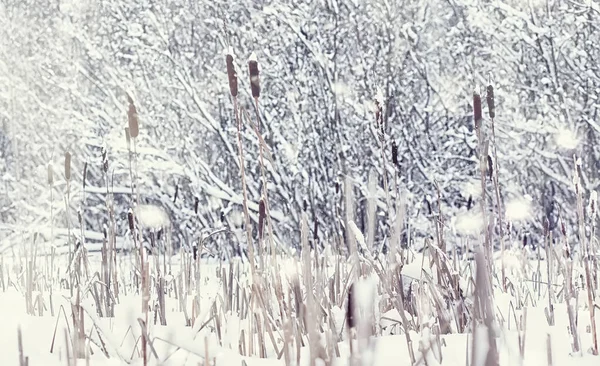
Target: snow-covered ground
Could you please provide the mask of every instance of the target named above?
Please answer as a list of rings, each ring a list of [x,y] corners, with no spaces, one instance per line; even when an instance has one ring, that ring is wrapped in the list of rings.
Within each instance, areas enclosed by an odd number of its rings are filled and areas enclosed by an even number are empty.
[[[306,295],[304,282],[306,267],[298,261],[288,258],[265,258],[265,262],[277,261],[278,271],[266,270],[260,273],[252,291],[246,265],[236,261],[232,263],[206,262],[189,266],[190,254],[180,254],[170,258],[150,257],[151,278],[148,320],[148,365],[311,365],[310,336],[318,339],[312,351],[319,354],[316,365],[385,365],[412,364],[398,306],[394,306],[385,283],[394,277],[394,268],[387,268],[388,273],[378,272],[374,260],[360,256],[362,270],[367,276],[357,281],[354,290],[358,333],[348,332],[346,320],[347,288],[336,289],[336,281],[349,284],[351,266],[333,255],[317,260],[321,266],[311,266],[314,298]],[[65,257],[55,257],[54,273],[50,257],[38,256],[34,265],[26,255],[2,256],[0,288],[0,365],[19,365],[21,348],[30,365],[104,365],[143,364],[142,350],[142,296],[137,293],[135,256],[118,256],[116,265],[119,288],[113,317],[100,317],[96,307],[106,310],[98,292],[105,286],[99,280],[104,269],[101,255],[89,255],[83,267],[80,286],[75,286],[72,297]],[[506,293],[494,279],[494,336],[501,365],[597,365],[600,359],[592,354],[593,330],[590,324],[588,292],[576,271],[574,277],[577,336],[581,351],[574,353],[567,306],[561,300],[564,288],[562,275],[552,275],[554,325],[550,326],[547,318],[549,301],[546,262],[524,259],[524,253],[518,250],[505,252],[504,261],[508,283]],[[458,328],[457,302],[450,299],[449,293],[439,286],[436,267],[428,256],[407,253],[402,273],[404,295],[415,308],[404,308],[416,365],[483,365],[489,338],[485,326],[479,323],[474,337],[469,319],[462,332]],[[474,261],[466,260],[456,263],[459,285],[465,296],[463,304],[472,316]],[[74,361],[74,326],[79,323],[82,310],[84,339],[82,358]],[[155,279],[163,277],[164,282],[166,326],[160,326],[160,304]],[[282,299],[277,296],[276,273],[280,274]],[[449,321],[449,331],[439,332],[443,318]],[[448,302],[444,305],[436,304],[438,297]],[[115,296],[117,290],[111,283],[111,296]],[[305,322],[297,321],[300,314],[306,315]],[[311,303],[321,314],[310,312]],[[253,345],[248,340],[251,332],[255,335]],[[298,289],[302,292],[298,301],[295,296]],[[195,319],[187,327],[185,319]],[[500,259],[497,255],[496,265],[500,269]],[[20,348],[18,333],[23,336]],[[367,339],[361,335],[367,329]]]

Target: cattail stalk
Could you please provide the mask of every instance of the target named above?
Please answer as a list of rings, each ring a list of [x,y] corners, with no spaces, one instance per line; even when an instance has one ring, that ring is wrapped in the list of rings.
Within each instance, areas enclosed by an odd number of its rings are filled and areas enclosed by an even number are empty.
[[[585,276],[588,298],[589,313],[591,322],[592,340],[592,352],[594,355],[598,355],[598,347],[595,317],[595,308],[594,297],[592,293],[592,289],[594,285],[591,277],[590,262],[591,250],[590,252],[591,241],[586,240],[587,236],[585,234],[585,226],[583,202],[583,188],[581,185],[581,178],[579,174],[579,167],[581,163],[580,159],[575,156],[574,158],[576,167],[574,174],[575,189],[577,197],[577,211],[580,245],[583,250],[583,264],[585,272]]]
[[[68,238],[67,238],[69,254],[69,263],[72,261],[73,255],[71,237],[71,231],[70,208],[70,195],[71,173],[71,155],[69,151],[65,152],[64,171],[66,182],[66,190],[67,188],[66,197],[66,206],[67,224]]]
[[[379,137],[380,146],[382,162],[382,175],[385,195],[386,201],[386,212],[389,225],[392,221],[391,214],[392,207],[391,202],[387,174],[387,170],[385,144],[385,125],[383,117],[384,111],[384,104],[383,100],[379,100],[380,96],[375,99],[375,117],[377,129]]]
[[[250,80],[251,93],[254,100],[254,109],[257,123],[255,126],[255,132],[259,141],[259,161],[261,170],[262,188],[262,194],[264,201],[266,217],[266,223],[269,236],[269,249],[271,256],[271,268],[274,269],[278,268],[274,242],[274,234],[272,225],[272,221],[270,213],[270,204],[268,194],[268,188],[264,156],[264,152],[267,147],[261,133],[262,121],[260,114],[259,103],[260,94],[261,90],[260,85],[259,67],[256,55],[253,52],[248,61],[248,69]],[[247,116],[248,122],[251,119]],[[274,279],[277,281],[278,276]]]
[[[490,271],[489,274],[491,276],[493,265],[492,246],[489,229],[487,210],[486,175],[488,148],[488,141],[484,140],[484,136],[482,130],[482,117],[483,119],[481,97],[477,92],[474,92],[473,97],[473,114],[475,127],[478,140],[478,145],[480,165],[481,195],[481,200],[480,205],[482,213],[483,223],[485,254]]]
[[[54,181],[52,165],[50,162],[47,166],[47,181],[50,191],[50,214],[51,238],[50,238],[53,256],[52,254],[52,262],[51,266],[52,276],[51,278],[54,278],[54,254],[56,250],[55,246],[54,237],[54,224],[53,193],[54,190],[53,185]]]
[[[501,258],[504,258],[505,252],[504,224],[503,215],[504,214],[500,191],[499,178],[499,170],[497,146],[495,131],[495,102],[494,89],[492,85],[488,85],[486,98],[491,125],[492,141],[494,159],[493,163],[494,167],[492,170],[494,173],[492,177],[495,190],[495,196],[497,205],[498,225],[501,248]],[[501,260],[501,283],[503,292],[506,292],[506,270],[504,260]]]
[[[234,103],[234,114],[237,126],[238,144],[241,177],[243,196],[243,208],[245,221],[248,251],[248,255],[251,269],[252,281],[254,281],[255,265],[254,251],[252,239],[251,228],[248,206],[247,189],[245,176],[243,147],[242,138],[242,120],[239,109],[237,96],[238,94],[238,90],[237,73],[235,69],[234,60],[231,52],[226,55],[226,62],[229,85],[230,92]]]

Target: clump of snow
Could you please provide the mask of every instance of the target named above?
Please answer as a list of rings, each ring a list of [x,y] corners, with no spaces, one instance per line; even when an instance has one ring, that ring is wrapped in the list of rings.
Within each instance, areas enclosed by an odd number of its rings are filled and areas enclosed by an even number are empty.
[[[348,96],[352,95],[352,91],[351,87],[347,84],[339,81],[332,83],[331,88],[332,88],[332,92],[338,96]]]
[[[510,201],[506,204],[506,218],[513,222],[519,222],[526,221],[532,218],[532,210],[531,206],[532,200],[530,196],[525,196],[520,198],[514,199]]]
[[[383,107],[385,99],[382,89],[378,87],[377,89],[377,93],[375,95],[375,100],[378,104],[379,102],[380,107]]]
[[[579,145],[579,140],[576,134],[571,130],[564,128],[560,128],[557,132],[555,136],[555,141],[560,148],[571,150],[569,149],[574,149]]]
[[[250,62],[254,61],[252,62],[257,62],[257,56],[255,52],[253,51],[249,57],[248,61]]]
[[[134,24],[130,24],[128,28],[128,36],[130,37],[137,38],[143,35],[143,28],[141,24],[137,23],[132,23]]]
[[[474,180],[469,180],[465,182],[464,182],[461,187],[461,195],[466,198],[470,196],[474,198],[481,196],[481,183]]]
[[[235,64],[235,56],[234,51],[232,46],[228,46],[225,52],[226,57],[228,55],[229,55],[233,57],[234,62]]]
[[[472,210],[467,212],[459,214],[451,219],[451,223],[454,229],[458,234],[467,235],[476,235],[480,233],[483,228],[484,222],[483,218],[480,212]]]
[[[157,229],[170,226],[170,220],[168,215],[165,210],[158,206],[154,205],[139,205],[136,211],[136,215],[141,224],[145,227]]]

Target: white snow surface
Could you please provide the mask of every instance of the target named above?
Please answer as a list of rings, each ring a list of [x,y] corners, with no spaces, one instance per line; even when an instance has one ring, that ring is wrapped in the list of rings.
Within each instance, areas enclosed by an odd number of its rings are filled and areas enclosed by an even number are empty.
[[[223,343],[218,341],[211,315],[211,304],[221,297],[222,285],[215,275],[221,265],[214,263],[202,263],[200,306],[199,315],[193,327],[186,327],[178,300],[167,295],[167,326],[155,325],[150,315],[149,334],[159,359],[149,354],[148,365],[201,365],[206,354],[216,365],[274,366],[285,365],[284,358],[278,359],[272,348],[267,346],[267,359],[260,358],[256,353],[250,356],[242,356],[238,346],[241,334],[247,334],[250,330],[248,322],[241,319],[239,313],[230,311],[224,314],[225,323],[221,325]],[[549,326],[544,313],[547,302],[535,296],[535,305],[529,304],[525,318],[523,308],[515,308],[516,299],[512,294],[495,291],[495,303],[498,319],[502,319],[495,341],[498,347],[500,365],[549,365],[549,353],[554,365],[596,366],[600,360],[589,353],[592,337],[589,331],[589,314],[584,305],[586,296],[582,293],[579,303],[578,332],[583,351],[574,354],[571,349],[572,339],[567,330],[569,323],[566,306],[562,304],[555,304],[555,325]],[[67,291],[55,290],[50,298],[46,292],[37,292],[44,301],[45,310],[43,316],[27,315],[23,290],[17,277],[6,277],[19,267],[19,259],[6,259],[2,268],[4,278],[11,278],[10,285],[0,289],[0,321],[4,330],[0,333],[0,365],[18,365],[19,356],[17,336],[19,328],[23,336],[23,355],[28,358],[29,365],[65,365],[67,350],[72,351],[65,341],[65,335],[72,332],[71,308],[76,303]],[[80,359],[71,364],[101,366],[124,365],[143,365],[136,342],[140,335],[138,319],[144,317],[140,310],[140,297],[134,293],[121,296],[114,318],[101,318],[96,315],[95,303],[88,298],[80,304],[85,314],[86,333],[93,342],[88,344],[94,352],[88,356],[90,360]],[[436,320],[432,317],[421,323],[421,333],[410,332],[416,359],[424,358],[428,365],[483,365],[483,355],[487,346],[487,329],[482,326],[477,328],[476,363],[471,363],[473,338],[467,334],[437,334],[432,330]],[[370,348],[363,353],[363,360],[371,360],[373,366],[408,364],[410,359],[405,336],[401,332],[402,318],[396,308],[375,316],[383,334],[370,340]],[[376,290],[380,285],[377,276],[370,276],[357,282],[356,295],[359,307],[369,312],[371,307],[378,307],[382,299]],[[344,328],[345,310],[337,306],[331,309],[333,323],[343,339],[338,344],[340,356],[332,359],[330,365],[341,366],[351,365],[349,345]],[[430,258],[415,254],[403,272],[419,281],[421,271],[435,278],[435,271],[430,270]],[[507,263],[507,277],[516,276],[512,268],[520,269],[518,251],[513,251],[514,265]],[[299,366],[308,366],[310,362],[310,350],[305,347],[301,349]],[[275,330],[274,337],[279,345],[283,342],[283,333]],[[526,340],[522,360],[519,345],[519,338]],[[100,259],[93,256],[90,261],[92,268],[97,268]],[[180,269],[174,256],[172,269],[174,274]],[[101,340],[105,345],[108,357],[97,346]],[[420,309],[425,314],[433,315],[434,308]],[[289,272],[293,272],[294,265],[286,264]],[[190,312],[191,299],[184,302]],[[262,318],[262,313],[256,308],[256,314]],[[405,316],[410,319],[411,314],[406,311]],[[326,364],[321,359],[317,364]]]

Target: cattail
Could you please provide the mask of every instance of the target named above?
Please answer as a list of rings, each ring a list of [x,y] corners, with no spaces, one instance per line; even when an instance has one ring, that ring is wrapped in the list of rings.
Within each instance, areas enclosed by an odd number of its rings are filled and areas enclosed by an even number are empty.
[[[87,173],[88,162],[86,161],[84,165],[83,176],[83,189],[85,190],[86,185],[86,181]]]
[[[487,155],[487,159],[488,169],[489,178],[492,179],[494,170],[493,163],[492,159],[490,155]]]
[[[198,197],[195,197],[194,208],[195,215],[196,214],[198,214],[199,201]]]
[[[495,105],[494,94],[494,90],[492,85],[487,86],[487,96],[486,96],[488,108],[489,115],[491,119],[495,118]]]
[[[137,110],[134,104],[133,100],[130,95],[127,95],[129,104],[128,116],[129,128],[129,134],[131,138],[137,138],[139,131],[139,126],[138,115]]]
[[[64,164],[65,174],[65,179],[68,181],[70,181],[71,177],[71,156],[70,152],[67,151],[65,154],[65,160]]]
[[[318,239],[318,219],[315,218],[313,224],[313,238],[315,241],[315,243]]]
[[[251,90],[253,98],[259,99],[260,93],[260,84],[258,64],[256,55],[253,51],[248,62],[248,66],[250,78],[250,82]]]
[[[101,150],[102,157],[103,169],[104,173],[107,173],[108,169],[108,162],[107,151],[105,147],[102,147],[102,152]]]
[[[261,240],[263,239],[264,229],[264,222],[266,217],[266,213],[265,202],[263,198],[259,201],[259,220],[258,225],[259,235],[259,239]]]
[[[133,210],[132,212],[131,208],[128,213],[128,222],[130,231],[133,232],[135,227],[134,222]]]
[[[198,247],[195,243],[192,248],[192,252],[194,261],[196,261],[198,257]]]
[[[235,98],[238,94],[237,75],[235,68],[234,61],[234,59],[231,53],[230,53],[226,55],[226,62],[229,85],[231,95]]]
[[[392,141],[392,161],[394,165],[394,166],[399,167],[398,156],[398,147],[395,141]]]
[[[49,163],[47,167],[47,177],[48,183],[51,187],[53,184],[53,174],[52,165]]]
[[[351,284],[351,285],[348,290],[348,295],[347,299],[348,299],[347,303],[346,314],[347,325],[348,329],[353,329],[356,325],[355,313],[355,309],[356,305],[354,299],[354,284]]]
[[[175,190],[173,201],[174,205],[176,203],[178,196],[179,189],[179,185],[177,184],[176,183]]]
[[[481,124],[482,116],[482,105],[481,98],[479,94],[475,92],[473,95],[473,106],[474,120],[476,128],[480,128]]]
[[[383,110],[382,112],[383,104],[383,99],[381,96],[377,96],[375,100],[375,121],[377,129],[378,134],[378,138],[382,141],[383,141],[385,134],[385,128],[383,118]]]
[[[308,208],[308,204],[306,200],[303,200],[303,211],[306,212]]]

